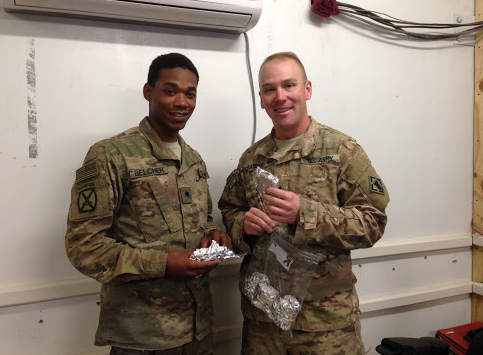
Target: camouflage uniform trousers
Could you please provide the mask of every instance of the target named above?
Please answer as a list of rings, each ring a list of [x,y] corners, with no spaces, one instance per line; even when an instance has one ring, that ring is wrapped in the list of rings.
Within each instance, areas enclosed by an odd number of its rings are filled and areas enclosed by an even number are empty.
[[[170,349],[160,350],[144,350],[128,349],[116,347],[111,347],[110,355],[213,355],[213,347],[212,336],[209,335],[204,337],[201,341],[195,340],[182,346]]]
[[[286,334],[282,334],[281,330],[273,323],[260,322],[252,319],[245,318],[243,329],[242,355],[283,355],[287,354],[292,355],[364,355],[365,351],[361,336],[360,320],[353,325],[342,329],[329,331],[308,332],[292,330],[292,337]]]

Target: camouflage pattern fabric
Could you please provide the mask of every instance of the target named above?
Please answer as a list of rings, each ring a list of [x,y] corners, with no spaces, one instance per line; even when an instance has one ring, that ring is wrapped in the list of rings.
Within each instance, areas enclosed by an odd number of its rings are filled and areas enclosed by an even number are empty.
[[[353,325],[337,330],[316,332],[292,331],[291,335],[282,333],[278,327],[272,323],[260,322],[246,318],[244,322],[243,333],[242,354],[247,355],[281,355],[285,354],[296,355],[364,355],[365,351],[361,335],[360,322],[356,321]]]
[[[293,329],[307,331],[325,331],[345,328],[357,322],[359,310],[359,301],[355,288],[356,278],[352,271],[351,250],[372,247],[383,235],[387,219],[385,209],[389,201],[388,191],[362,148],[350,137],[329,127],[319,124],[312,117],[308,130],[292,148],[282,157],[278,152],[273,132],[246,150],[240,159],[238,166],[228,177],[225,188],[218,205],[223,215],[223,221],[230,236],[235,250],[250,253],[250,245],[246,242],[254,237],[244,236],[243,226],[244,214],[252,207],[263,208],[256,191],[256,168],[260,167],[277,176],[282,189],[296,193],[300,198],[299,222],[295,225],[279,225],[292,240],[295,245],[305,244],[321,258]],[[271,321],[262,311],[253,306],[247,298],[242,295],[242,310],[245,317],[266,322]],[[250,258],[248,254],[241,265],[240,284],[242,288]]]
[[[114,347],[111,348],[110,355],[212,355],[213,351],[212,336],[205,336],[201,341],[195,340],[182,346],[166,350],[139,350],[129,349]]]
[[[65,241],[67,254],[72,264],[82,273],[102,283],[100,319],[95,341],[96,345],[111,345],[126,348],[153,350],[177,347],[196,339],[200,340],[212,331],[212,321],[213,309],[208,276],[192,279],[177,279],[165,275],[167,253],[173,250],[188,248],[193,250],[199,247],[202,238],[208,231],[216,228],[212,219],[212,205],[207,182],[208,176],[205,164],[199,155],[178,136],[182,154],[182,164],[170,149],[165,148],[146,118],[138,126],[114,137],[97,143],[91,147],[81,168],[77,170],[73,187]]]

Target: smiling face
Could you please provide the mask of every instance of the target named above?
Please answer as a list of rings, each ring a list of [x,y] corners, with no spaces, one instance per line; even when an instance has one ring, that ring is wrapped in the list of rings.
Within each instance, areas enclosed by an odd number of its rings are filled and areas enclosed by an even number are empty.
[[[285,140],[297,137],[303,134],[308,128],[310,121],[308,114],[306,101],[310,99],[312,94],[312,87],[311,82],[306,79],[304,72],[300,65],[294,59],[288,58],[275,58],[264,63],[260,71],[259,78],[261,106],[265,110],[272,120],[275,131],[275,135],[277,139]]]
[[[177,67],[175,68],[164,68],[160,70],[158,77],[153,87],[148,82],[144,86],[143,93],[145,98],[149,103],[149,121],[160,138],[166,142],[175,142],[179,131],[183,129],[194,110],[196,106],[197,85],[198,81],[196,75],[191,71],[187,69]]]

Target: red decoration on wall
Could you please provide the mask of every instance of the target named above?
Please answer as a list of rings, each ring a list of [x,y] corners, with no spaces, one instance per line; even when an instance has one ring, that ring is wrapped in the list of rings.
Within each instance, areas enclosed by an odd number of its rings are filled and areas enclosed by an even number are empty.
[[[322,17],[329,17],[333,15],[338,15],[340,12],[336,0],[311,0],[311,11],[318,15]]]

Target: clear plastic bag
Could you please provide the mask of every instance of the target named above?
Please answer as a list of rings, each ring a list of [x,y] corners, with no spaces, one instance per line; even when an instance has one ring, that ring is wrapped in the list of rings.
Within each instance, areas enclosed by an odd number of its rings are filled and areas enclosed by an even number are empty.
[[[278,187],[279,179],[274,175],[264,170],[259,167],[257,167],[256,172],[256,183],[257,193],[261,198],[268,187],[273,187],[277,188]]]
[[[291,330],[301,307],[319,260],[318,255],[298,248],[284,238],[279,231],[275,231],[270,234],[260,237],[255,245],[246,276],[244,288],[244,293],[250,300],[253,305],[265,312],[276,325],[283,330]]]
[[[255,182],[256,190],[260,205],[261,210],[267,214],[269,214],[267,207],[263,199],[263,195],[268,187],[272,187],[277,188],[279,187],[279,178],[269,172],[264,170],[257,166],[255,178]]]
[[[318,255],[299,248],[292,244],[289,237],[280,229],[275,228],[272,234],[261,236],[255,245],[246,276],[244,288],[244,293],[250,300],[253,305],[265,312],[276,325],[283,330],[290,330],[300,310],[319,260]],[[263,200],[263,195],[268,187],[278,187],[279,179],[274,175],[258,167],[256,173],[256,182],[257,194],[260,200],[260,207],[268,214],[267,208]]]

